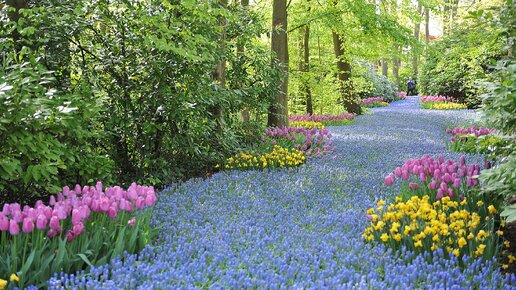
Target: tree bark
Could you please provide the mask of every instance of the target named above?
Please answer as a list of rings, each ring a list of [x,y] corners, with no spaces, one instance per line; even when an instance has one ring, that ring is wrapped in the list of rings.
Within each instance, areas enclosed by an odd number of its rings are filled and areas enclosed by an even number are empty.
[[[430,36],[429,25],[430,15],[430,11],[428,7],[425,7],[425,49],[428,50],[429,40]]]
[[[289,62],[287,32],[287,4],[286,0],[274,0],[273,3],[272,29],[271,44],[271,49],[275,54],[275,58],[273,62],[277,64],[282,74],[282,78],[279,85],[280,91],[274,96],[274,100],[269,108],[268,119],[268,126],[284,126],[288,125],[288,66]]]
[[[400,65],[399,52],[400,51],[399,46],[400,45],[396,44],[394,46],[394,54],[392,72],[394,77],[398,88],[400,87],[399,70]]]
[[[215,69],[213,73],[213,77],[217,84],[220,88],[225,88],[226,78],[225,79],[226,67],[226,59],[224,58],[217,63]],[[224,112],[223,107],[219,104],[215,104],[210,111],[216,123],[215,131],[221,132],[224,128],[225,124],[224,117]],[[221,39],[220,47],[223,52],[226,47],[225,43],[226,39],[226,28],[227,22],[225,18],[220,18],[219,24],[222,28],[220,40]],[[227,6],[227,0],[219,0],[219,5],[224,8]]]
[[[383,76],[388,77],[388,63],[384,56],[381,60],[382,68],[382,74]]]
[[[451,31],[456,27],[454,27],[455,22],[455,18],[456,18],[458,12],[458,8],[459,0],[450,0],[452,1],[451,12],[450,27],[450,31]]]
[[[308,74],[310,70],[310,62],[309,58],[310,54],[309,49],[310,27],[308,24],[305,28],[304,32],[303,43],[303,73]],[[306,105],[306,113],[311,114],[313,114],[313,110],[312,97],[311,90],[309,82],[305,80],[303,83],[303,89],[305,97]]]
[[[354,94],[353,85],[351,78],[351,65],[349,61],[345,57],[345,53],[343,45],[343,41],[341,37],[334,30],[332,33],[333,38],[334,50],[337,62],[338,76],[343,105],[349,113],[361,114],[361,108],[357,99],[357,96]]]
[[[443,36],[447,35],[449,31],[449,19],[450,17],[449,12],[450,8],[449,4],[451,0],[444,0],[443,7],[443,29],[442,27],[443,32]]]
[[[10,20],[10,21],[15,22],[19,22],[18,21],[20,17],[19,10],[22,9],[27,9],[28,7],[29,1],[27,0],[6,0],[5,3],[9,6],[15,9],[11,11],[9,11],[8,16]],[[20,40],[20,35],[17,29],[14,29],[11,34],[11,36],[13,40],[16,51],[19,51],[22,47],[22,45],[19,40]]]
[[[420,25],[421,23],[418,19],[414,27],[414,36],[416,40],[416,42],[413,46],[413,58],[412,63],[413,77],[417,79],[418,69],[418,63],[419,57],[418,52],[418,48],[420,37]],[[418,15],[421,16],[422,10],[422,6],[419,2],[418,5]]]
[[[243,122],[249,122],[250,118],[250,112],[248,108],[247,107],[241,110],[241,118]],[[244,54],[244,49],[243,45],[238,45],[237,50],[237,54],[239,58],[243,56]],[[249,5],[249,0],[242,0],[241,3],[241,5],[245,8],[247,8]]]

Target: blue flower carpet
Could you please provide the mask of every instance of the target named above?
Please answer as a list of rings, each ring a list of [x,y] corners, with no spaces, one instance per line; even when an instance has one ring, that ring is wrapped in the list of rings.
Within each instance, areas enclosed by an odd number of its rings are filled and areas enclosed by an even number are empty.
[[[160,193],[151,224],[160,229],[158,238],[138,255],[126,255],[85,273],[55,275],[49,282],[50,289],[202,289],[409,289],[514,289],[516,285],[515,277],[502,275],[495,261],[467,260],[464,267],[457,259],[446,259],[437,252],[431,260],[423,255],[417,256],[408,251],[394,252],[380,245],[365,242],[361,236],[367,226],[366,211],[381,199],[392,200],[396,192],[396,186],[389,188],[384,183],[384,176],[411,158],[419,158],[425,154],[456,160],[462,155],[445,150],[446,128],[474,121],[478,117],[474,111],[439,111],[419,109],[417,97],[410,97],[381,108],[373,109],[374,113],[357,117],[354,125],[326,128],[333,134],[336,153],[320,158],[315,158],[299,168],[258,171],[236,171],[220,172],[207,179],[194,179],[172,186]],[[465,155],[468,162],[482,163],[481,156]]]

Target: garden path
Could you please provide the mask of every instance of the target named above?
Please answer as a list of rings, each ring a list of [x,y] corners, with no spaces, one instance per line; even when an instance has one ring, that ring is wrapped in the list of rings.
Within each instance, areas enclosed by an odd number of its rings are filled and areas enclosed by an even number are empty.
[[[159,240],[140,254],[112,261],[110,270],[104,266],[92,271],[99,276],[85,281],[94,287],[154,289],[204,287],[257,288],[359,288],[404,288],[425,287],[438,289],[449,288],[454,285],[464,288],[500,287],[502,278],[493,265],[474,263],[462,272],[457,262],[436,258],[435,263],[428,263],[421,257],[414,258],[409,252],[398,256],[390,253],[383,247],[364,243],[361,235],[367,224],[364,212],[381,198],[390,198],[394,193],[383,184],[384,176],[409,158],[418,158],[425,154],[440,155],[457,160],[460,156],[445,149],[445,130],[447,126],[460,125],[475,118],[473,111],[431,111],[418,109],[418,97],[410,97],[383,108],[373,109],[374,114],[358,117],[354,125],[328,128],[333,134],[337,150],[335,154],[311,161],[300,168],[274,171],[221,172],[206,180],[194,179],[180,185],[172,186],[160,195],[154,214],[153,225],[161,227]],[[480,161],[479,156],[467,156],[468,161]],[[102,278],[100,273],[109,273],[109,279]]]

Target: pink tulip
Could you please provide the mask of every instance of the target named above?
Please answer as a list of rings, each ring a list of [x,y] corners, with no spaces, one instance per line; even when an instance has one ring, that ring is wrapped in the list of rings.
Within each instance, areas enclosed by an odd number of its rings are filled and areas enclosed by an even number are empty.
[[[108,208],[107,215],[108,213],[108,217],[113,218],[115,218],[117,216],[117,212],[116,208],[115,208],[111,206]]]
[[[417,190],[419,186],[417,183],[409,183],[409,189],[412,190]]]
[[[27,217],[23,221],[22,227],[22,231],[25,233],[31,233],[34,229],[34,223],[32,219]]]
[[[151,207],[155,204],[157,199],[155,193],[153,192],[150,193],[149,192],[145,198],[145,202],[146,206]]]
[[[57,232],[60,232],[61,228],[60,221],[59,223],[59,218],[56,216],[52,216],[50,220],[50,225],[49,223],[50,228]]]
[[[428,188],[432,190],[435,190],[437,188],[437,184],[435,180],[431,179],[433,180],[428,184]]]
[[[54,229],[50,229],[47,233],[47,236],[52,239],[54,237],[59,234],[58,233],[58,231],[57,233]]]
[[[39,214],[36,220],[36,228],[39,230],[44,230],[46,228],[48,221],[47,217],[43,214]]]
[[[71,242],[73,241],[75,236],[74,237],[74,233],[70,230],[69,229],[66,233],[66,236],[67,242]]]
[[[409,172],[406,170],[402,170],[401,178],[406,181],[407,179],[408,181],[409,176]]]
[[[136,200],[135,204],[138,209],[143,209],[145,205],[144,199],[142,197],[138,197]]]
[[[459,188],[461,185],[461,179],[457,178],[456,178],[453,183],[453,185],[455,188]]]
[[[129,220],[127,224],[128,224],[129,227],[133,227],[134,226],[136,221],[135,218],[133,218]]]
[[[10,220],[9,223],[9,233],[12,235],[16,235],[18,234],[20,230],[19,231],[19,226],[17,222],[13,220]]]
[[[444,192],[440,187],[438,190],[438,192],[436,198],[436,199],[440,199],[444,197],[445,193]]]
[[[81,221],[82,217],[78,208],[74,208],[72,212],[72,224],[75,224]]]
[[[9,220],[5,215],[0,213],[0,231],[7,231],[9,228]]]
[[[426,180],[426,174],[424,172],[420,172],[419,177],[419,178],[421,182],[425,182]]]
[[[75,236],[79,236],[84,230],[84,224],[81,222],[79,222],[73,225],[73,233]]]

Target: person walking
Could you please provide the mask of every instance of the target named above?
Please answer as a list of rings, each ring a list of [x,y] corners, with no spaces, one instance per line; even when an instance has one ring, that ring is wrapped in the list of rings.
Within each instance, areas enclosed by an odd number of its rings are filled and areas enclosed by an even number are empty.
[[[407,96],[417,95],[416,94],[416,84],[415,80],[414,80],[410,77],[407,83]]]

